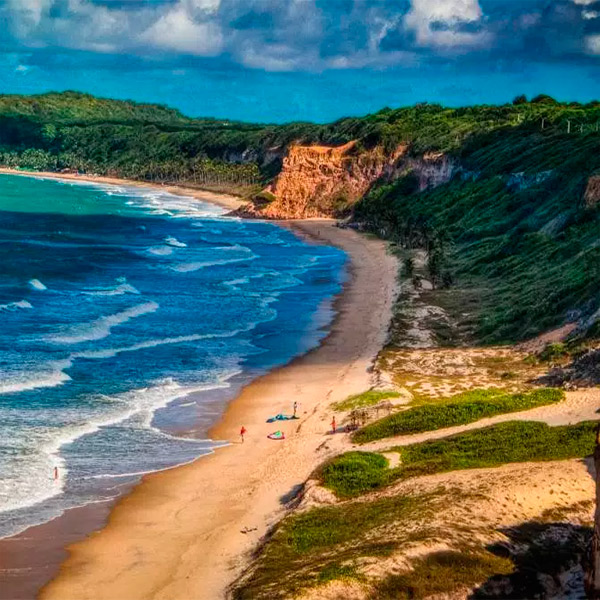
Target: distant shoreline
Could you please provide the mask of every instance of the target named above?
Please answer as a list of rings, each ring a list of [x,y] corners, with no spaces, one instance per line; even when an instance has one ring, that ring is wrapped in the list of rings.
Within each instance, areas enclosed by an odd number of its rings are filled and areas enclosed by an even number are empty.
[[[247,202],[237,197],[228,194],[171,184],[164,185],[156,183],[105,176],[97,176],[86,174],[82,175],[40,171],[21,171],[0,166],[0,174],[4,174],[38,178],[106,184],[156,189],[181,196],[185,196],[212,203],[226,209],[233,211],[243,207]]]

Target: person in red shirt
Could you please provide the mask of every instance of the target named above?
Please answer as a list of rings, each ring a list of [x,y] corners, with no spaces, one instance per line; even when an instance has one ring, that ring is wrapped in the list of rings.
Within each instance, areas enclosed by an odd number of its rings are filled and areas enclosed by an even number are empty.
[[[247,430],[246,429],[244,426],[242,426],[240,432],[241,442],[244,443],[244,436]]]

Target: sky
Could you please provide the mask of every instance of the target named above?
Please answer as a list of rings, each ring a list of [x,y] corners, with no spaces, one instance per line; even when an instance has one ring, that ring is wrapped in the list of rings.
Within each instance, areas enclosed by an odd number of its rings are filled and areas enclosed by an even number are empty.
[[[561,100],[586,102],[600,97],[600,1],[592,0],[0,0],[0,93],[36,93],[72,89],[109,97],[172,105],[190,116],[207,116],[248,121],[277,122],[308,120],[319,122],[427,101],[453,106],[511,101],[516,95],[547,93]]]

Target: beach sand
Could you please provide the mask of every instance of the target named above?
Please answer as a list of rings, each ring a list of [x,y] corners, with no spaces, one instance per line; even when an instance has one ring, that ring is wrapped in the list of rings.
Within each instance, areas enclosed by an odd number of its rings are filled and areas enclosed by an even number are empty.
[[[224,598],[228,585],[240,574],[263,535],[286,513],[286,504],[320,462],[341,450],[345,435],[330,435],[331,403],[373,386],[372,363],[386,339],[396,291],[397,262],[384,243],[335,226],[331,219],[281,223],[302,234],[342,248],[349,256],[349,278],[335,305],[337,314],[330,333],[318,348],[248,385],[230,405],[222,421],[210,431],[213,439],[231,440],[232,444],[189,465],[144,477],[141,483],[113,509],[106,527],[69,547],[69,556],[54,579],[40,591],[43,599],[72,600],[130,600],[145,598],[179,600]],[[267,425],[266,418],[281,412],[290,413],[296,400],[300,420]],[[164,188],[170,191],[209,200],[206,192],[184,189]],[[266,436],[278,428],[285,432],[285,441],[272,441]],[[131,185],[129,181],[87,177],[90,181]],[[247,427],[245,444],[239,441],[240,426]]]

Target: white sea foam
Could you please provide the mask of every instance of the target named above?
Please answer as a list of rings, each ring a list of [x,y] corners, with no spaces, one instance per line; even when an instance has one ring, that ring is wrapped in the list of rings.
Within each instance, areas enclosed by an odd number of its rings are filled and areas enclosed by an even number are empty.
[[[17,301],[1,305],[0,306],[0,311],[14,311],[20,309],[31,309],[34,307],[26,300],[20,300],[22,301]]]
[[[173,252],[173,247],[166,245],[161,245],[163,246],[158,246],[150,247],[148,250],[149,253],[159,256],[167,256],[172,254]]]
[[[141,293],[135,287],[125,282],[118,285],[112,288],[101,288],[90,290],[83,291],[82,293],[87,295],[98,296],[112,296],[128,294],[134,294],[138,295]]]
[[[239,278],[226,281],[223,282],[223,285],[230,287],[236,287],[240,285],[244,285],[249,283],[251,278],[247,277],[241,277],[243,278]]]
[[[187,247],[187,244],[178,240],[175,237],[169,236],[164,239],[165,243],[171,246],[177,247],[179,248],[183,248]]]
[[[0,394],[17,393],[40,388],[52,388],[63,384],[72,379],[64,371],[73,366],[73,362],[77,359],[102,359],[111,358],[123,353],[127,353],[167,345],[173,345],[209,339],[222,338],[230,338],[253,329],[258,323],[251,323],[245,328],[220,333],[198,334],[151,340],[128,346],[78,352],[72,353],[64,360],[50,362],[42,366],[33,374],[29,372],[21,373],[12,377],[5,377],[0,384]]]
[[[181,196],[149,188],[133,188],[128,190],[128,195],[130,195],[137,206],[144,208],[149,209],[152,214],[161,215],[166,215],[176,217],[193,218],[214,217],[224,214],[225,210],[220,207],[207,203],[203,202],[191,197]]]
[[[28,283],[30,287],[34,289],[39,291],[43,291],[47,289],[47,288],[40,280],[36,279],[31,279]]]
[[[157,311],[159,307],[157,303],[150,301],[127,309],[112,315],[104,316],[87,323],[82,323],[73,325],[66,328],[59,334],[48,336],[47,341],[60,344],[75,344],[104,338],[110,335],[112,328],[122,324],[134,318]]]
[[[221,375],[217,381],[193,387],[183,387],[169,378],[149,388],[143,388],[110,397],[104,397],[102,404],[104,413],[93,416],[76,411],[71,414],[72,424],[58,428],[52,427],[21,430],[19,439],[13,440],[13,445],[27,451],[25,460],[19,461],[11,473],[3,473],[4,477],[0,480],[0,512],[33,506],[60,494],[64,489],[68,471],[67,466],[60,453],[60,449],[84,436],[93,434],[106,427],[123,423],[135,418],[137,427],[151,428],[154,434],[161,437],[205,447],[207,441],[176,437],[156,429],[151,424],[155,412],[176,400],[187,396],[191,393],[228,386],[227,380],[239,371],[232,371]],[[55,481],[51,478],[54,467],[58,468],[59,478]],[[119,476],[137,475],[136,473],[116,475]]]
[[[84,358],[89,359],[99,359],[110,358],[122,353],[133,352],[140,350],[152,348],[164,345],[172,345],[191,342],[206,339],[225,337],[232,337],[240,333],[240,329],[222,334],[195,334],[170,338],[165,338],[145,341],[129,346],[89,351],[71,354],[70,359]]]
[[[28,372],[24,372],[9,376],[3,377],[0,383],[0,394],[9,394],[30,391],[35,389],[55,387],[63,384],[71,379],[64,371],[72,364],[70,360],[63,360],[49,362],[34,373]]]
[[[233,246],[219,247],[212,249],[216,252],[225,253],[239,252],[241,256],[228,258],[226,257],[203,261],[184,262],[168,267],[175,271],[183,273],[195,271],[208,267],[248,261],[258,258],[259,257],[248,248],[238,245]]]

